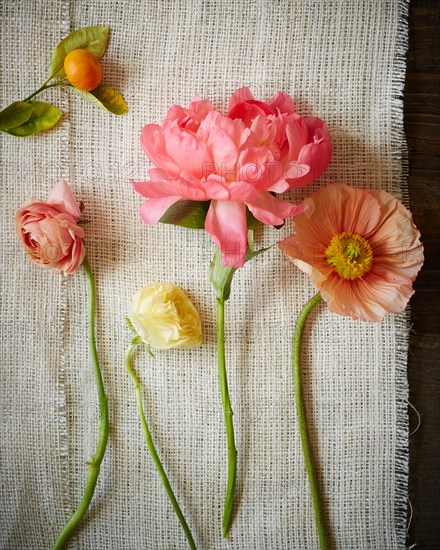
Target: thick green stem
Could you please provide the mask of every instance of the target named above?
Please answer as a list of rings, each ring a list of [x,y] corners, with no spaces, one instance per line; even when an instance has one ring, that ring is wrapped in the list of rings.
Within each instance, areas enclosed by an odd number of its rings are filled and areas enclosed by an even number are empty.
[[[292,367],[293,375],[296,407],[301,440],[305,464],[310,486],[313,502],[316,524],[319,540],[321,550],[329,550],[329,543],[326,531],[324,515],[321,501],[318,482],[314,466],[307,424],[306,413],[302,394],[301,371],[301,342],[304,326],[308,316],[313,308],[321,299],[319,292],[309,300],[302,310],[298,318],[293,335],[292,348]]]
[[[100,409],[99,435],[96,453],[91,457],[88,463],[88,473],[83,496],[81,501],[76,510],[64,527],[53,546],[53,550],[59,550],[63,548],[70,536],[72,532],[82,519],[88,508],[93,496],[100,470],[100,466],[105,453],[109,432],[108,399],[105,391],[97,352],[95,336],[95,288],[92,271],[87,258],[84,258],[83,267],[87,278],[89,295],[89,339],[99,403]]]
[[[184,531],[191,550],[196,550],[196,546],[188,525],[176,499],[163,466],[157,452],[147,423],[143,407],[141,389],[140,384],[131,364],[131,353],[138,343],[135,341],[127,349],[125,362],[127,371],[132,379],[136,389],[139,416],[141,421],[147,445],[169,499]]]
[[[42,86],[25,99],[23,100],[24,102],[28,101],[35,96],[44,90],[63,84],[63,81],[57,81],[51,84],[47,84],[47,80]]]
[[[218,365],[218,372],[220,384],[220,388],[224,414],[226,429],[228,449],[228,477],[223,519],[223,536],[227,537],[231,524],[234,505],[234,498],[236,481],[237,455],[235,444],[233,422],[233,413],[230,401],[228,388],[226,368],[225,357],[224,324],[224,299],[217,297],[217,343]]]

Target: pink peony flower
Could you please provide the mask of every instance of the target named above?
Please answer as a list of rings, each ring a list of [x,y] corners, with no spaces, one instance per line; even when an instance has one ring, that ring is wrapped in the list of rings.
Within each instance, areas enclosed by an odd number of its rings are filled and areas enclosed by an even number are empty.
[[[381,321],[387,312],[402,312],[414,292],[412,285],[423,263],[423,247],[420,241],[420,233],[413,223],[411,214],[395,197],[384,191],[355,189],[346,185],[332,184],[324,187],[304,201],[309,208],[295,219],[295,234],[278,243],[280,248],[299,268],[310,276],[312,284],[318,289],[331,310],[339,314],[366,321]]]
[[[222,252],[224,265],[242,267],[245,260],[247,241],[246,206],[261,223],[275,226],[283,224],[285,218],[298,214],[304,209],[275,197],[273,193],[281,193],[290,188],[306,185],[318,177],[330,162],[331,145],[327,128],[321,120],[315,118],[305,119],[295,112],[293,104],[288,96],[279,93],[266,103],[254,100],[249,88],[240,88],[231,97],[228,117],[216,111],[210,102],[195,96],[188,109],[173,105],[161,125],[151,124],[145,126],[140,141],[148,158],[157,166],[149,172],[150,180],[145,182],[132,182],[134,189],[148,199],[141,207],[141,215],[146,224],[155,224],[173,204],[180,200],[211,201],[205,222],[205,228]]]
[[[258,116],[263,115],[278,129],[277,141],[281,154],[281,162],[285,167],[289,162],[293,168],[297,162],[299,166],[308,166],[307,173],[302,173],[298,169],[286,174],[286,179],[289,184],[289,188],[301,187],[310,184],[322,174],[330,162],[332,151],[330,136],[326,125],[321,119],[314,117],[301,117],[295,110],[293,102],[287,94],[280,92],[276,93],[267,103],[255,100],[249,88],[243,87],[235,92],[230,99],[228,116],[232,118],[239,118],[245,122],[247,126],[252,127],[253,122]],[[276,192],[284,192],[284,188]]]
[[[50,192],[46,202],[35,199],[28,202],[17,211],[15,219],[17,232],[21,239],[30,258],[41,265],[59,273],[70,274],[77,270],[85,258],[85,248],[83,242],[84,230],[76,224],[81,212],[79,206],[66,181],[61,181]]]

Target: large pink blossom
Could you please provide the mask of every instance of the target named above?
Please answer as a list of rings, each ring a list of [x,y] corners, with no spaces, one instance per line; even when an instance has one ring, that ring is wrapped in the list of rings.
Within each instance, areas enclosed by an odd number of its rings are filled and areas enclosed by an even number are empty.
[[[304,208],[293,205],[274,196],[291,188],[307,185],[319,176],[329,163],[331,155],[331,146],[327,126],[318,118],[303,118],[296,112],[290,97],[279,93],[266,103],[255,100],[248,88],[240,88],[231,98],[227,117],[215,109],[210,102],[195,96],[188,109],[173,104],[161,125],[147,124],[142,131],[141,144],[146,154],[156,167],[149,171],[150,181],[132,183],[134,189],[148,199],[141,207],[141,215],[146,224],[155,224],[173,204],[180,200],[211,201],[205,221],[205,228],[222,252],[224,264],[233,267],[243,267],[247,245],[246,206],[261,223],[275,226],[283,224],[285,218],[301,213]]]
[[[26,203],[17,211],[15,219],[17,232],[30,259],[41,265],[59,273],[70,274],[77,270],[84,260],[85,254],[85,249],[83,241],[85,230],[76,223],[81,213],[79,206],[67,182],[62,180],[50,192],[46,201],[34,199]]]
[[[389,312],[402,312],[414,292],[412,284],[423,264],[423,247],[420,241],[420,233],[413,223],[411,213],[393,196],[382,190],[364,190],[338,184],[332,184],[324,187],[304,201],[309,208],[295,219],[295,234],[281,241],[280,248],[299,268],[310,276],[311,281],[331,310],[339,314],[366,321],[379,321]]]

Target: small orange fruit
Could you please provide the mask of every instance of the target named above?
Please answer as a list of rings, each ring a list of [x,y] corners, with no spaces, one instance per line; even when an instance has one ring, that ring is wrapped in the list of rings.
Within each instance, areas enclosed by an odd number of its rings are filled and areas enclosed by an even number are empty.
[[[89,91],[94,89],[102,82],[102,67],[98,58],[87,50],[81,49],[77,49],[68,53],[64,61],[64,69],[69,82],[76,88],[85,91]]]

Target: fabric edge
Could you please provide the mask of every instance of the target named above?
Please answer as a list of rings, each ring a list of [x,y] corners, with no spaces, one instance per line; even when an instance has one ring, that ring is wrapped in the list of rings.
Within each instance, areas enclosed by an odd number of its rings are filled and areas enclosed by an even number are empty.
[[[408,357],[410,318],[410,311],[409,307],[404,313],[398,316],[396,323],[396,372],[395,376],[396,388],[396,435],[395,476],[396,485],[394,499],[396,537],[399,548],[406,548],[407,526],[409,463],[409,423],[408,404],[409,390],[407,369],[408,365]],[[404,126],[404,99],[403,95],[406,75],[406,58],[408,47],[408,26],[409,0],[399,0],[399,12],[397,30],[396,55],[392,81],[393,96],[391,106],[391,113],[393,125],[393,130],[391,142],[393,157],[400,165],[400,187],[401,199],[404,205],[409,209],[409,195],[407,179],[409,174],[408,151]]]

